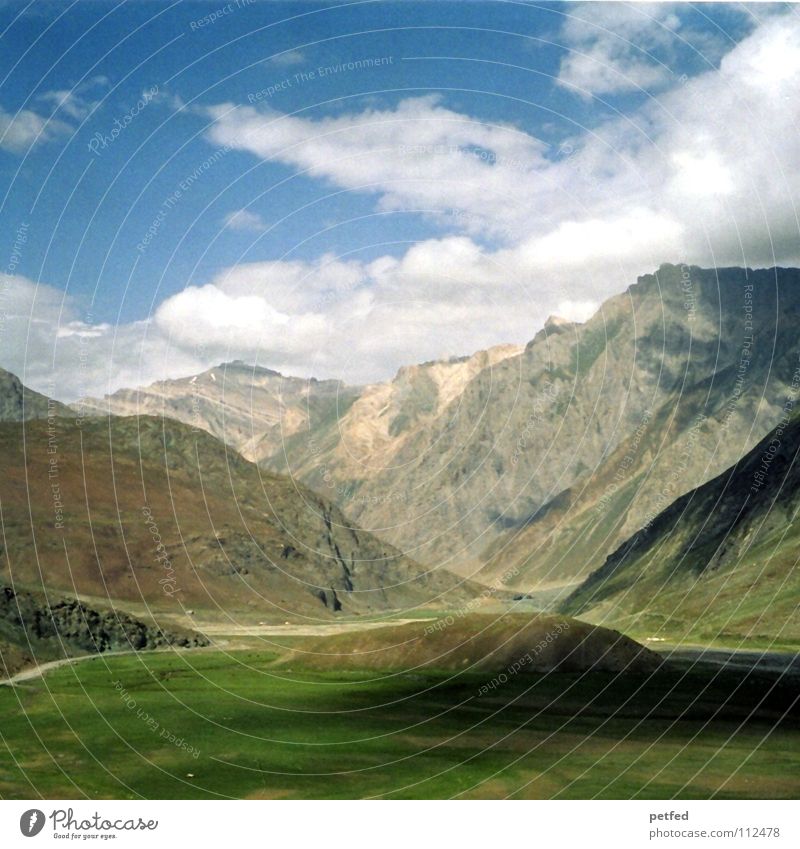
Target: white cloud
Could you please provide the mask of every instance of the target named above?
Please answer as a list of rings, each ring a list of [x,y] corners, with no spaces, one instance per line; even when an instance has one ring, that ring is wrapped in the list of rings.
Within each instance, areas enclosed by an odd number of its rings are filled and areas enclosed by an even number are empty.
[[[26,153],[34,144],[48,141],[59,136],[65,136],[73,132],[75,122],[82,121],[99,105],[99,101],[87,98],[88,92],[98,89],[106,89],[109,84],[108,78],[97,74],[84,83],[71,89],[51,90],[36,96],[36,101],[49,106],[52,113],[48,116],[31,109],[22,109],[13,114],[0,107],[0,147],[16,154]]]
[[[532,265],[543,270],[550,267],[592,268],[592,263],[620,261],[645,262],[650,265],[659,263],[658,257],[665,258],[681,251],[683,230],[679,222],[670,217],[646,208],[633,208],[627,213],[578,221],[566,221],[544,236],[531,239],[518,248],[519,255]]]
[[[505,124],[488,124],[445,107],[437,97],[411,98],[390,109],[374,109],[315,120],[247,107],[220,105],[208,110],[215,120],[208,137],[215,144],[230,144],[264,159],[279,161],[348,190],[374,194],[383,210],[426,210],[467,235],[493,235],[509,248],[555,263],[587,263],[614,255],[633,262],[672,259],[678,254],[707,262],[724,254],[732,261],[769,261],[770,236],[778,232],[783,251],[787,235],[797,236],[793,200],[800,188],[800,134],[796,131],[800,108],[795,93],[800,82],[800,23],[792,13],[770,17],[724,56],[719,68],[694,77],[636,111],[569,140],[570,155],[553,158],[544,144],[521,129]],[[675,26],[670,8],[603,4],[603,13],[621,32],[632,36],[654,16],[665,25]],[[589,37],[575,12],[573,38]],[[774,52],[780,61],[760,61]]]
[[[224,221],[224,226],[231,229],[244,231],[263,232],[267,226],[261,216],[246,209],[241,209],[232,212],[225,216]]]
[[[31,281],[23,277],[0,274],[0,366],[16,374],[31,388],[60,399],[71,400],[90,395],[101,395],[121,387],[142,385],[164,377],[174,377],[198,371],[206,366],[205,360],[194,351],[173,346],[148,320],[117,326],[92,322],[90,315],[73,299],[58,289]]]
[[[731,194],[734,189],[734,182],[731,172],[721,161],[719,155],[714,152],[696,152],[678,151],[671,155],[675,168],[672,184],[672,188],[675,192],[689,196],[703,196],[710,197]]]
[[[785,17],[776,17],[768,20],[750,42],[750,49],[746,52],[738,51],[728,57],[723,69],[725,73],[736,73],[746,77],[750,86],[771,91],[778,85],[782,86],[796,79],[800,70],[800,51],[798,47],[796,27],[786,26]]]
[[[323,178],[343,189],[376,195],[379,210],[424,211],[452,229],[473,237],[487,235],[511,250],[560,263],[591,263],[593,257],[605,262],[612,254],[640,268],[679,256],[709,263],[725,255],[732,262],[769,262],[770,238],[785,253],[791,238],[797,239],[793,202],[798,187],[798,102],[793,93],[800,82],[800,26],[796,15],[772,16],[721,59],[720,68],[696,76],[634,112],[571,138],[559,157],[531,134],[508,124],[488,124],[445,107],[439,97],[410,98],[393,107],[315,119],[281,114],[272,110],[222,104],[207,110],[215,120],[207,135],[214,145],[229,144],[263,159],[282,162],[312,177]],[[592,27],[580,18],[581,6],[572,13],[570,38],[587,40],[603,20],[628,37],[654,26],[653,17],[663,26],[651,40],[667,39],[674,22],[670,8],[602,4]],[[760,61],[774,51],[781,61]]]
[[[155,325],[175,347],[187,350],[202,350],[206,356],[213,354],[212,361],[230,358],[230,351],[238,356],[262,362],[287,361],[288,357],[299,364],[314,352],[315,342],[326,329],[325,317],[314,313],[283,313],[273,307],[266,298],[255,295],[233,295],[211,284],[200,287],[191,287],[163,302],[155,314]]]
[[[467,353],[509,340],[527,341],[552,313],[583,321],[598,303],[591,297],[595,282],[588,278],[583,285],[573,285],[572,271],[559,272],[524,249],[504,249],[489,255],[466,236],[420,242],[401,257],[384,256],[370,262],[342,261],[328,255],[314,262],[261,262],[236,265],[203,287],[191,287],[162,303],[155,316],[155,325],[162,334],[182,350],[202,350],[211,363],[239,357],[294,374],[341,377],[355,383],[384,379],[404,363]],[[604,267],[619,289],[631,280],[618,271],[620,261],[616,257]],[[563,293],[569,284],[573,300],[564,300]]]
[[[276,55],[267,60],[271,63],[281,66],[294,66],[305,62],[305,56],[303,52],[296,49],[292,49]]]
[[[555,314],[570,321],[582,323],[588,320],[598,309],[600,305],[597,301],[585,300],[586,301],[564,300],[559,303]]]
[[[69,90],[52,90],[41,95],[36,99],[50,104],[55,111],[60,111],[65,116],[80,122],[85,118],[98,106],[99,102],[87,100],[74,89]]]
[[[611,3],[579,3],[567,7],[561,38],[569,53],[561,60],[558,82],[585,96],[625,92],[640,89],[651,90],[664,87],[674,76],[663,60],[663,50],[669,51],[676,30],[680,29],[680,20],[672,3],[641,3],[631,4],[615,2]]]
[[[368,109],[363,112],[313,120],[253,107],[223,104],[208,108],[208,113],[215,121],[208,134],[213,144],[247,151],[260,157],[287,163],[311,177],[323,178],[345,188],[380,195],[380,207],[385,210],[412,209],[440,215],[453,208],[471,210],[472,217],[464,220],[469,229],[502,233],[510,217],[522,220],[529,212],[528,198],[524,190],[539,169],[547,167],[545,144],[509,124],[488,124],[442,106],[438,95],[405,99],[393,109]]]
[[[670,79],[670,74],[667,68],[659,63],[626,55],[624,59],[607,44],[595,44],[584,52],[573,52],[562,61],[558,79],[562,84],[573,88],[579,93],[587,97],[597,94],[617,93],[639,89],[650,90],[666,85]]]
[[[73,305],[60,312],[59,295],[41,286],[34,331],[26,337],[31,305],[21,302],[5,323],[32,361],[54,362],[68,392],[75,390],[79,347],[92,351],[92,392],[195,370],[226,359],[245,358],[292,374],[340,377],[355,382],[384,378],[404,363],[469,352],[500,342],[523,342],[532,337],[550,313],[581,321],[599,303],[663,261],[760,265],[800,263],[796,198],[800,196],[800,103],[795,95],[800,86],[800,19],[792,14],[772,15],[721,60],[719,68],[696,77],[635,112],[570,140],[572,153],[552,160],[537,139],[510,125],[489,125],[445,107],[437,98],[413,98],[394,107],[314,120],[244,107],[216,106],[209,140],[281,162],[346,189],[373,195],[380,209],[426,209],[449,223],[453,235],[419,242],[403,254],[364,261],[325,255],[315,260],[242,263],[165,300],[148,321],[109,329],[82,323]],[[494,250],[478,243],[475,234],[498,236]],[[63,329],[56,340],[47,320]],[[775,64],[758,58],[780,56]]]
[[[381,209],[427,209],[463,233],[418,243],[399,257],[386,256],[367,263],[324,257],[316,262],[242,264],[211,282],[228,297],[255,296],[291,318],[283,347],[264,341],[270,357],[306,374],[311,370],[359,381],[384,376],[403,362],[465,352],[502,341],[526,341],[552,312],[583,321],[596,304],[664,261],[762,265],[800,260],[794,200],[800,193],[800,136],[795,132],[800,106],[792,93],[800,86],[800,68],[791,55],[756,75],[758,57],[800,42],[800,23],[795,16],[771,17],[723,58],[719,69],[697,76],[638,111],[572,140],[573,154],[556,159],[546,158],[542,143],[514,126],[485,124],[449,109],[437,98],[413,98],[394,107],[316,120],[223,105],[211,110],[217,120],[209,134],[213,144],[232,144],[259,157],[278,160],[350,190],[374,194]],[[473,239],[474,234],[501,234],[496,250],[488,250]],[[676,26],[669,10],[651,10],[667,26]],[[619,19],[618,28],[631,35],[637,26]],[[217,340],[235,345],[232,333]],[[202,315],[191,320],[203,328]]]
[[[47,119],[30,110],[24,109],[12,114],[7,112],[0,107],[0,147],[16,154],[24,153],[32,146],[38,142],[47,141],[55,136],[69,131],[68,127],[61,121]]]

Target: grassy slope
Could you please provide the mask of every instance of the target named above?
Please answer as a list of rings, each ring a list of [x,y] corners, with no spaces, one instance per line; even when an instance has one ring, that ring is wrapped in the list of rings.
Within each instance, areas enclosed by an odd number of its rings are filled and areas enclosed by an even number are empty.
[[[79,797],[217,798],[222,797],[301,798],[403,797],[638,798],[796,798],[800,790],[797,718],[778,721],[797,694],[770,681],[729,675],[685,674],[666,668],[649,677],[603,674],[518,675],[487,695],[477,696],[486,673],[417,673],[366,680],[360,672],[312,672],[275,666],[276,656],[269,652],[199,652],[100,658],[52,673],[14,689],[0,687],[3,743],[0,747],[0,795],[6,798]],[[136,702],[126,702],[115,682]]]
[[[94,599],[112,598],[125,604],[145,601],[157,611],[180,613],[184,606],[220,612],[250,612],[253,617],[285,619],[296,615],[331,616],[331,592],[335,590],[346,612],[371,612],[440,600],[447,593],[457,602],[472,595],[472,589],[454,587],[456,579],[443,572],[425,573],[412,561],[368,533],[350,526],[344,516],[315,494],[287,478],[260,470],[207,434],[173,421],[143,417],[85,420],[81,428],[68,419],[58,419],[51,434],[45,422],[0,425],[0,456],[5,470],[0,482],[3,536],[0,581],[24,589],[47,589]],[[156,559],[156,542],[141,510],[146,504],[166,547],[179,591],[169,596],[162,590],[169,569]],[[56,527],[53,485],[55,481],[63,507],[63,529]],[[57,459],[58,476],[49,477],[50,459]],[[330,606],[326,607],[317,596],[324,591]]]
[[[771,462],[764,486],[753,492],[752,487],[766,451],[777,434],[773,431],[731,469],[682,497],[656,517],[651,526],[629,539],[564,603],[563,610],[640,635],[657,633],[673,638],[730,642],[745,638],[800,644],[800,575],[797,569],[800,533],[796,519],[800,498],[800,417],[795,417],[780,435],[780,446]]]
[[[302,640],[282,662],[289,665],[300,663],[306,668],[325,670],[359,669],[385,672],[434,669],[502,671],[520,663],[519,669],[545,671],[557,668],[563,670],[649,671],[660,663],[656,655],[618,632],[589,625],[567,617],[536,614],[505,613],[498,615],[467,613],[461,611],[433,622],[414,622],[394,627]]]

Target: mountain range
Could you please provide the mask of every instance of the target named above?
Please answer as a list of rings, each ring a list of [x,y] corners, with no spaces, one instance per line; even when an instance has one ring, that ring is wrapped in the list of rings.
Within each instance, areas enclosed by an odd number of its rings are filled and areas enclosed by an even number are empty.
[[[644,522],[682,494],[716,476],[746,453],[778,420],[799,348],[795,329],[800,315],[800,273],[795,269],[702,268],[665,264],[608,301],[583,325],[552,317],[525,347],[502,346],[465,358],[402,368],[391,382],[352,388],[336,381],[303,381],[232,362],[191,378],[119,393],[91,404],[93,409],[127,415],[139,412],[172,416],[214,433],[263,467],[290,475],[333,500],[354,520],[423,563],[527,591],[573,587]]]
[[[120,390],[102,399],[85,398],[76,408],[84,415],[112,414],[117,416],[150,415],[169,418],[208,432],[253,462],[264,461],[279,453],[284,442],[297,433],[328,420],[335,422],[349,407],[361,391],[336,380],[321,381],[287,377],[269,369],[234,361],[183,379],[160,381],[147,387]]]
[[[624,364],[628,376],[608,401],[617,400],[623,418],[628,418],[622,437],[612,446],[608,439],[594,466],[496,540],[484,553],[489,575],[511,569],[519,574],[513,579],[526,586],[582,579],[634,532],[670,506],[675,499],[729,468],[783,418],[786,399],[793,395],[800,347],[795,329],[800,315],[800,273],[793,269],[748,270],[738,269],[699,270],[664,266],[656,276],[643,278],[628,292],[635,311],[626,315],[628,322],[607,345],[594,367],[604,371],[595,381],[613,383],[606,375]],[[597,315],[582,332],[590,334]],[[597,388],[598,406],[606,406]],[[639,415],[631,421],[623,410]],[[687,279],[691,287],[691,299],[686,295]]]
[[[454,573],[570,612],[615,625],[637,616],[665,616],[647,577],[658,573],[639,547],[661,528],[677,502],[730,474],[783,418],[797,385],[800,272],[796,269],[703,268],[666,264],[610,299],[583,325],[552,316],[526,346],[501,346],[466,357],[403,367],[390,382],[351,387],[340,381],[293,378],[240,362],[223,364],[200,374],[83,402],[78,424],[62,423],[60,441],[76,468],[94,469],[87,482],[70,481],[82,504],[82,486],[112,479],[115,488],[101,497],[107,567],[92,570],[94,540],[76,538],[69,547],[85,557],[85,591],[105,595],[109,579],[120,598],[137,598],[140,578],[153,596],[159,571],[145,565],[153,547],[136,512],[149,504],[192,605],[252,605],[254,597],[270,597],[277,618],[289,611],[367,612],[476,598],[480,584],[458,581]],[[27,486],[19,423],[2,425],[0,450],[13,458],[3,511]],[[16,565],[35,584],[36,573],[23,554],[31,544],[53,557],[47,573],[68,591],[68,574],[57,570],[65,541],[45,534],[44,545],[23,533],[17,540]],[[614,587],[640,566],[643,574],[632,583],[648,590],[620,597]],[[46,445],[46,424],[24,424],[27,446]],[[107,504],[124,491],[121,524]],[[685,607],[684,633],[696,628],[694,606]],[[619,566],[621,550],[637,552],[636,566]],[[755,623],[739,616],[732,631],[751,631]],[[31,522],[20,499],[16,528]],[[754,576],[738,565],[734,569],[744,587]],[[71,533],[87,523],[89,516],[70,522]],[[43,494],[43,524],[53,509]],[[654,621],[644,618],[636,625],[654,631]],[[785,577],[790,566],[784,558],[776,568]]]

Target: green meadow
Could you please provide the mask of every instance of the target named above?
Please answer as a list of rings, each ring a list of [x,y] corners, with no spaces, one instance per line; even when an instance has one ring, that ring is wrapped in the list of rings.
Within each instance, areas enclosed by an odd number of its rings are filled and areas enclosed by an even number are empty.
[[[651,675],[587,674],[517,674],[480,697],[486,674],[435,672],[314,672],[282,666],[270,652],[201,650],[98,658],[55,669],[43,677],[0,689],[0,795],[4,798],[469,798],[796,798],[800,792],[800,752],[796,686],[763,673],[746,675],[670,665]]]

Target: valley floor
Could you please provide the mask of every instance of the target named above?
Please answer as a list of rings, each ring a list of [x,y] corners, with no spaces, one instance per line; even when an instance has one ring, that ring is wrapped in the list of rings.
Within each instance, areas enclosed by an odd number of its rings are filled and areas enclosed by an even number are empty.
[[[4,798],[254,798],[710,798],[796,798],[800,792],[800,731],[797,678],[769,666],[731,668],[687,655],[650,675],[579,674],[519,674],[481,695],[485,673],[313,672],[278,664],[279,654],[269,650],[201,650],[106,656],[54,668],[44,676],[0,688],[0,795]]]

